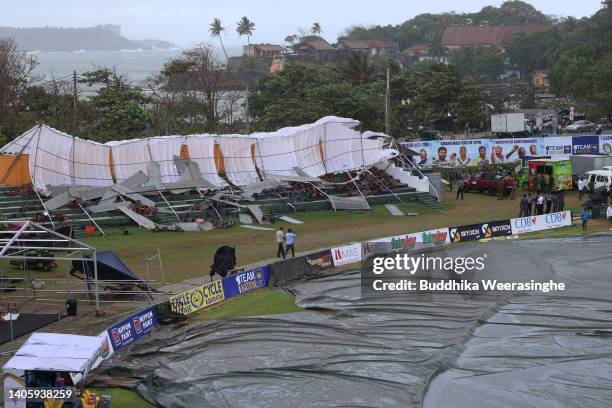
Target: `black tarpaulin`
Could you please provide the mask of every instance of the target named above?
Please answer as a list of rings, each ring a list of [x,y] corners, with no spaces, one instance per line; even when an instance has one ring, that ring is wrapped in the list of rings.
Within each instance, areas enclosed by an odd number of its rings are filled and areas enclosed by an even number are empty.
[[[309,309],[301,313],[218,320],[164,328],[114,356],[99,374],[120,378],[139,379],[138,394],[162,407],[392,407],[463,408],[520,407],[547,408],[612,407],[612,321],[610,317],[612,309],[612,232],[571,238],[504,241],[455,245],[434,253],[456,257],[487,254],[486,270],[481,278],[509,281],[550,280],[566,282],[565,292],[505,292],[471,296],[451,294],[362,297],[360,271],[324,271],[299,278],[283,269],[296,267],[288,262],[279,264],[274,273],[277,285],[295,294],[296,305]]]
[[[97,254],[98,280],[117,281],[140,281],[140,278],[131,271],[113,251],[99,251]],[[94,279],[94,272],[93,259],[84,261],[80,260],[73,261],[73,271],[77,271],[82,273],[89,279]],[[87,255],[87,258],[92,258],[92,255]]]

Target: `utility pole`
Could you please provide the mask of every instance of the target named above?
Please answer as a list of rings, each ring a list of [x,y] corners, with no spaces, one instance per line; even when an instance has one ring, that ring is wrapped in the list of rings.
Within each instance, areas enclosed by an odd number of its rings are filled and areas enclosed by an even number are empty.
[[[73,71],[73,132],[77,133],[76,132],[76,127],[77,107],[77,97],[78,99],[77,92],[77,75],[76,71]]]
[[[249,85],[247,82],[246,89],[245,109],[245,113],[246,127],[247,134],[250,134],[250,128],[249,109]]]
[[[387,67],[386,77],[386,81],[385,104],[385,133],[390,136],[390,119],[389,114],[390,114],[389,110],[390,88],[390,69],[391,68]]]

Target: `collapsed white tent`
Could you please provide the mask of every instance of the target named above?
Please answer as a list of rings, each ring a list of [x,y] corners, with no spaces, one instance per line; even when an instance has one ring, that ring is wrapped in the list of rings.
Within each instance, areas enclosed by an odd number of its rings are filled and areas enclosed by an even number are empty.
[[[30,176],[36,189],[46,194],[49,186],[75,185],[98,186],[107,186],[124,181],[139,171],[153,177],[149,172],[151,162],[158,162],[162,184],[178,181],[179,175],[173,159],[182,154],[182,147],[186,146],[189,158],[198,164],[202,177],[218,188],[226,186],[223,173],[231,183],[240,186],[258,183],[263,178],[276,176],[300,176],[295,168],[312,177],[368,167],[394,157],[399,153],[395,150],[382,148],[387,135],[369,132],[362,133],[353,129],[359,125],[357,120],[329,116],[310,124],[280,129],[276,132],[256,133],[249,135],[212,135],[200,134],[184,136],[166,136],[110,142],[103,144],[74,137],[44,125],[35,127],[0,149],[0,154],[28,154]]]
[[[87,373],[96,363],[101,351],[102,345],[101,339],[96,336],[84,336],[68,334],[50,333],[37,333],[32,334],[11,359],[3,366],[4,370],[51,371],[63,371],[75,373]]]

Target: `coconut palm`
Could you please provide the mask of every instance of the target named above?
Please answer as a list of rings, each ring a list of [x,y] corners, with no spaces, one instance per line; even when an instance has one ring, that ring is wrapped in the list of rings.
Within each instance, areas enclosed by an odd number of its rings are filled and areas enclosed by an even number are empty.
[[[319,22],[315,22],[311,28],[310,30],[312,34],[319,36],[322,32],[322,30]]]
[[[225,27],[223,27],[219,18],[214,18],[213,22],[210,25],[209,31],[212,38],[218,38],[220,42],[223,51],[226,57],[227,60],[228,57],[222,40],[222,36],[221,34],[225,31]]]
[[[339,64],[337,69],[343,79],[351,82],[360,84],[365,83],[372,79],[375,71],[375,67],[369,59],[367,54],[363,52],[358,52],[352,51],[347,56],[344,62]]]
[[[254,31],[255,31],[255,23],[251,21],[245,16],[242,19],[237,22],[237,26],[236,30],[240,37],[241,37],[246,34],[247,38],[248,45],[250,45],[250,36],[252,36]]]

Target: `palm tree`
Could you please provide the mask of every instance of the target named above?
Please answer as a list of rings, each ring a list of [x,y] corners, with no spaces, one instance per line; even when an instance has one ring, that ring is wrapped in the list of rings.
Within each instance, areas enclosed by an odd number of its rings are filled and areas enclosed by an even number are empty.
[[[221,34],[225,31],[225,27],[223,27],[219,18],[214,18],[213,22],[210,25],[209,31],[212,38],[218,38],[220,42],[223,51],[226,57],[228,60],[228,56],[224,47]]]
[[[240,37],[241,37],[246,34],[247,38],[248,45],[250,45],[250,36],[252,36],[254,31],[255,31],[255,23],[251,21],[245,16],[241,18],[241,20],[237,22],[237,26],[236,30]]]
[[[344,79],[354,83],[362,84],[368,82],[372,77],[375,71],[375,66],[370,61],[366,53],[352,51],[347,56],[344,62],[339,64],[337,69]]]
[[[311,28],[310,30],[312,34],[319,36],[322,32],[322,30],[319,22],[315,22]]]

